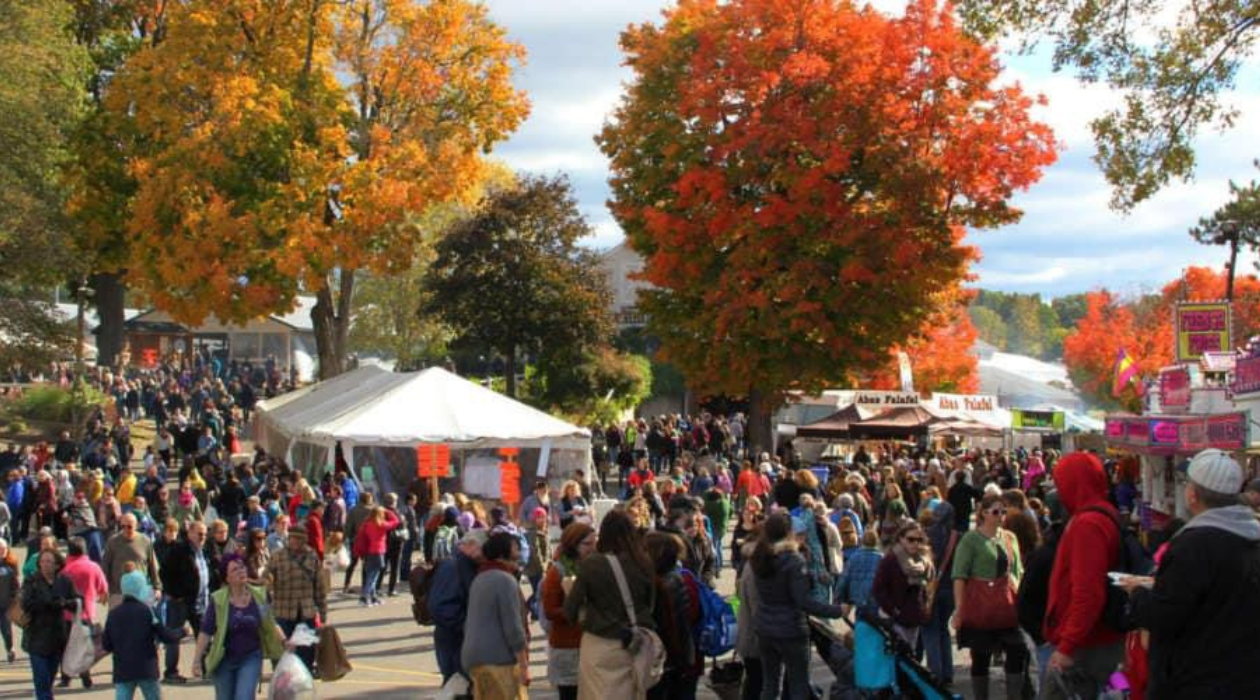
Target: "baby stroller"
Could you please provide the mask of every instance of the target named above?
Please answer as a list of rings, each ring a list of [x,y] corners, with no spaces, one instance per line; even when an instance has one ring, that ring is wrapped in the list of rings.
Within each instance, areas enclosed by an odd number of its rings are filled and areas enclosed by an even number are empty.
[[[927,669],[916,660],[914,652],[895,632],[891,622],[871,613],[859,611],[856,623],[840,617],[853,632],[853,649],[849,648],[839,630],[827,622],[811,618],[811,632],[818,650],[836,678],[829,695],[830,700],[868,700],[888,698],[909,698],[913,700],[961,700],[961,696],[952,693]]]

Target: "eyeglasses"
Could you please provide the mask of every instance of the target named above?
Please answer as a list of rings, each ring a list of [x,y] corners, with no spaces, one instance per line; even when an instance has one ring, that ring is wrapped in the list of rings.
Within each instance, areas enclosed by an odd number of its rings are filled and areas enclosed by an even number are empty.
[[[923,537],[905,537],[904,539],[908,542],[922,544],[927,540]]]

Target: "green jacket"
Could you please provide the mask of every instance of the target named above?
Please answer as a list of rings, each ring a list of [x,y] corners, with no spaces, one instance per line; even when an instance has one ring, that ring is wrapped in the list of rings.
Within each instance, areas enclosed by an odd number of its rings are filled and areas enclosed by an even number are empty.
[[[229,588],[225,586],[210,595],[215,607],[215,618],[216,630],[205,659],[204,665],[207,675],[212,674],[222,660],[225,653],[226,634],[228,630],[229,596]],[[265,657],[274,662],[278,660],[284,651],[284,640],[279,636],[275,619],[270,608],[266,602],[266,595],[264,589],[249,585],[250,591],[263,616],[260,632],[262,650]]]

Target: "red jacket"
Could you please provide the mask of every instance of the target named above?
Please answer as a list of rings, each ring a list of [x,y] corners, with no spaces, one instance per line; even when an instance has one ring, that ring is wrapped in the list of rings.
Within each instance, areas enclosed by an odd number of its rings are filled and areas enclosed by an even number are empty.
[[[1070,519],[1058,546],[1050,581],[1046,615],[1043,625],[1044,638],[1060,652],[1070,656],[1078,649],[1112,644],[1121,640],[1122,635],[1106,626],[1101,619],[1110,582],[1106,574],[1117,566],[1119,559],[1120,535],[1110,514],[1117,513],[1107,499],[1107,479],[1101,462],[1092,454],[1079,452],[1065,456],[1054,468],[1053,475],[1060,497]],[[1085,511],[1087,507],[1103,509],[1107,512]]]
[[[368,517],[357,531],[354,546],[354,554],[359,558],[369,555],[384,555],[386,551],[388,533],[399,526],[400,522],[397,516],[386,509],[385,514],[385,521],[383,526],[377,524],[374,518]]]
[[[325,556],[325,548],[323,526],[320,518],[311,513],[307,517],[305,524],[308,545],[315,551],[321,563]]]

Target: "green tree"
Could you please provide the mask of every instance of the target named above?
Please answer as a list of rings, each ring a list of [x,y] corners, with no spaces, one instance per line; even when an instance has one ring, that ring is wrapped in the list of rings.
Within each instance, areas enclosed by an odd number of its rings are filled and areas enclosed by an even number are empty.
[[[1083,293],[1060,296],[1052,300],[1051,305],[1058,317],[1058,326],[1069,329],[1074,328],[1078,322],[1087,313],[1087,296]]]
[[[68,31],[73,15],[68,5],[31,0],[0,0],[0,120],[0,269],[5,270],[0,285],[0,368],[20,364],[31,368],[67,351],[72,345],[69,328],[53,316],[51,305],[32,300],[32,288],[50,289],[74,276],[78,265],[66,234],[69,222],[65,215],[66,191],[61,175],[70,159],[69,140],[85,109],[83,89],[88,71],[88,57]]]
[[[642,403],[652,392],[652,363],[644,356],[621,353],[606,344],[591,348],[581,348],[574,352],[550,352],[541,354],[536,372],[526,392],[526,399],[543,408],[560,412],[586,423],[593,421],[607,422]]]
[[[1161,2],[1114,2],[1110,0],[958,0],[958,10],[967,27],[986,40],[997,40],[1017,31],[1025,34],[1024,50],[1032,50],[1043,37],[1052,41],[1054,70],[1073,69],[1083,83],[1104,83],[1122,94],[1124,103],[1091,123],[1096,143],[1095,159],[1113,189],[1112,206],[1125,211],[1148,198],[1173,179],[1187,180],[1193,175],[1196,159],[1192,141],[1202,128],[1231,128],[1240,113],[1228,103],[1227,95],[1234,88],[1239,69],[1254,52],[1260,16],[1253,0],[1179,3],[1174,13]]]
[[[517,359],[522,353],[572,358],[586,348],[597,347],[612,331],[607,311],[609,293],[596,256],[577,243],[592,232],[579,211],[567,178],[525,176],[514,185],[494,191],[474,215],[450,229],[436,245],[436,256],[425,282],[427,296],[420,305],[420,314],[442,319],[464,342],[491,348],[505,360],[506,394],[516,396]]]
[[[1043,338],[1041,309],[1042,305],[1039,295],[1013,295],[1008,321],[1009,329],[1008,350],[1014,353],[1037,357],[1041,356],[1043,349],[1042,337]]]
[[[1005,350],[1007,346],[1007,326],[1000,314],[987,306],[973,305],[968,309],[973,324],[977,329],[980,339],[1001,350]]]

